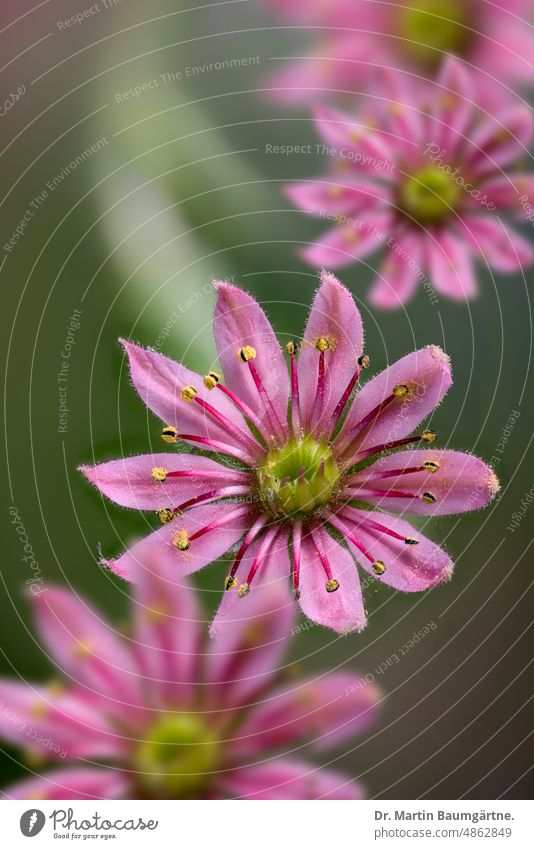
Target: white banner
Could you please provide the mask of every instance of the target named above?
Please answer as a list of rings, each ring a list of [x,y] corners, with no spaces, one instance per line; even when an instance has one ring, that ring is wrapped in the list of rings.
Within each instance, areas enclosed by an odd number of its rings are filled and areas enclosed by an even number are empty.
[[[38,801],[33,808],[30,802],[8,801],[0,802],[0,822],[3,847],[44,847],[65,845],[69,841],[80,845],[151,846],[194,849],[215,846],[236,849],[271,849],[275,846],[329,849],[336,844],[347,849],[383,848],[401,846],[450,848],[503,847],[510,849],[527,849],[532,846],[531,804],[526,801],[362,801],[358,802],[340,801],[301,802],[281,801],[154,801]]]

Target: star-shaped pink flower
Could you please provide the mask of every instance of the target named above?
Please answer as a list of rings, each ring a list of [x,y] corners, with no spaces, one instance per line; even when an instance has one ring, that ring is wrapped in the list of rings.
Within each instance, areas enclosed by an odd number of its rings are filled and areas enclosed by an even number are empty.
[[[360,377],[370,361],[364,353],[361,316],[348,290],[331,274],[324,271],[301,342],[286,345],[289,366],[264,311],[250,295],[233,285],[218,282],[214,332],[225,381],[214,371],[202,377],[164,356],[125,341],[134,385],[145,403],[164,422],[163,437],[169,443],[212,451],[212,456],[168,452],[121,459],[81,469],[103,494],[124,507],[157,512],[163,524],[147,538],[153,547],[173,556],[177,576],[192,574],[231,550],[234,562],[224,580],[225,594],[211,629],[214,635],[250,592],[261,594],[263,585],[291,577],[295,595],[307,617],[340,633],[364,629],[366,616],[356,561],[368,574],[400,591],[422,591],[448,580],[453,572],[449,555],[410,524],[405,517],[460,513],[485,506],[499,489],[496,477],[487,465],[472,455],[436,448],[434,431],[420,426],[443,398],[452,381],[448,357],[434,345],[408,354],[360,388]],[[129,580],[135,548],[107,565],[120,576]]]

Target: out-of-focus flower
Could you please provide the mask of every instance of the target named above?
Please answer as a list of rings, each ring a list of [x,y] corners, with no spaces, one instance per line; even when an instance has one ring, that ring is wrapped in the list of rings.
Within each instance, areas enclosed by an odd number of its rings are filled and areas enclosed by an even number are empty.
[[[291,200],[303,210],[335,224],[314,244],[303,249],[302,255],[311,265],[343,266],[386,246],[385,260],[370,294],[373,305],[385,308],[396,308],[407,301],[421,282],[447,297],[466,300],[478,292],[472,259],[479,257],[497,272],[511,273],[534,261],[534,252],[529,242],[499,216],[518,222],[534,215],[534,176],[517,171],[533,135],[534,121],[528,108],[517,104],[488,118],[475,107],[468,77],[453,58],[446,63],[438,83],[430,88],[410,85],[399,75],[385,74],[381,96],[365,114],[349,115],[329,107],[318,107],[316,126],[333,165],[326,178],[289,185],[286,190]]]
[[[227,383],[213,370],[203,378],[162,355],[126,342],[132,380],[144,403],[165,422],[162,437],[180,447],[199,446],[215,453],[214,458],[187,453],[142,455],[81,468],[103,494],[124,507],[157,511],[163,525],[148,537],[154,548],[174,553],[176,575],[192,574],[237,546],[213,631],[256,585],[293,575],[293,587],[304,613],[312,620],[342,633],[363,629],[367,621],[354,556],[368,573],[398,590],[421,591],[447,580],[453,571],[448,554],[399,516],[461,513],[487,505],[499,487],[492,469],[471,455],[434,448],[435,432],[426,429],[411,435],[442,399],[452,382],[448,357],[436,345],[408,354],[358,390],[358,379],[370,360],[364,353],[361,316],[348,290],[331,273],[323,272],[301,344],[287,343],[291,373],[267,316],[254,299],[236,286],[219,282],[214,328],[219,358]],[[119,575],[130,580],[130,553],[106,564]]]
[[[472,73],[477,101],[490,110],[497,99],[504,103],[510,96],[509,87],[532,85],[534,34],[530,21],[533,9],[531,0],[509,0],[500,4],[483,0],[409,0],[396,4],[374,0],[339,0],[287,3],[280,0],[264,0],[269,7],[287,19],[291,25],[309,26],[311,36],[316,42],[306,57],[286,62],[268,81],[271,97],[286,103],[313,102],[322,97],[331,98],[349,91],[362,91],[373,88],[374,73],[380,68],[402,69],[424,78],[432,77],[446,56],[453,55],[462,60]]]
[[[361,785],[335,769],[317,767],[307,759],[308,751],[323,751],[368,728],[376,716],[377,689],[351,672],[322,673],[306,679],[284,674],[283,656],[294,611],[287,588],[275,584],[245,601],[238,621],[221,626],[221,638],[204,647],[200,612],[194,592],[178,577],[171,551],[146,550],[130,566],[136,577],[133,616],[127,635],[120,634],[84,601],[68,590],[51,587],[33,599],[39,632],[64,681],[50,686],[0,680],[0,736],[16,746],[24,746],[37,775],[4,790],[4,797],[17,799],[158,798],[361,799]],[[42,770],[50,762],[61,763],[60,769]]]

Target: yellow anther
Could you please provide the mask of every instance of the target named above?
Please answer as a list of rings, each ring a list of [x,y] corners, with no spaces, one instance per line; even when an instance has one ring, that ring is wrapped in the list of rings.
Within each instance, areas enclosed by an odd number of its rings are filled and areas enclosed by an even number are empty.
[[[320,352],[325,352],[325,351],[333,349],[334,345],[333,340],[328,337],[324,336],[318,338],[315,344],[316,349]]]
[[[209,373],[205,375],[203,381],[205,386],[208,390],[212,390],[220,383],[221,375],[214,371],[210,371]]]
[[[167,478],[168,470],[162,467],[154,467],[151,472],[151,475],[154,480],[162,482]]]
[[[182,529],[175,533],[172,539],[172,544],[177,550],[182,551],[187,551],[190,547],[189,535],[187,531]]]
[[[434,503],[436,500],[436,496],[430,492],[427,492],[423,493],[422,498],[423,502],[430,504]]]
[[[192,386],[187,386],[182,389],[181,394],[182,399],[188,403],[193,402],[197,394],[197,390]]]
[[[238,355],[241,360],[246,363],[250,360],[255,359],[257,354],[256,349],[251,346],[244,346],[238,350]]]
[[[151,606],[146,608],[143,612],[146,621],[154,623],[160,622],[162,619],[169,615],[169,609],[167,603],[163,600],[158,602],[154,602]]]
[[[437,436],[436,432],[432,430],[425,430],[422,435],[423,440],[428,443],[432,443],[436,440]]]
[[[53,679],[47,684],[47,689],[50,695],[54,697],[58,697],[64,694],[66,690],[64,683],[58,679]]]
[[[42,719],[48,714],[49,708],[48,704],[43,701],[35,701],[30,707],[30,712],[32,716],[37,719]]]
[[[167,524],[173,521],[175,515],[172,509],[168,508],[165,508],[158,511],[158,515],[160,520],[162,524]]]
[[[447,109],[453,108],[456,104],[456,98],[452,94],[443,95],[440,99],[440,101],[442,108]]]
[[[326,580],[325,586],[326,590],[328,593],[332,593],[338,590],[340,585],[338,580],[336,579],[331,579],[327,581]]]
[[[286,350],[288,354],[288,355],[292,356],[297,354],[298,352],[298,344],[293,341],[291,341],[286,344]]]
[[[238,594],[240,598],[242,598],[249,594],[250,590],[250,587],[248,583],[244,582],[239,586],[238,590]]]
[[[402,114],[404,110],[401,104],[397,103],[391,103],[388,107],[388,111],[393,115],[398,115]]]
[[[426,470],[431,473],[434,473],[438,471],[440,467],[439,463],[435,461],[425,461],[423,465],[424,465],[425,470]]]
[[[398,384],[393,388],[392,393],[396,398],[401,399],[408,398],[410,395],[410,388],[405,384]]]
[[[340,197],[344,191],[344,187],[337,185],[332,185],[328,187],[327,192],[328,196],[334,198]]]
[[[359,238],[359,234],[357,230],[351,227],[345,230],[343,238],[344,238],[345,242],[349,244],[353,244],[357,242]]]
[[[89,656],[93,654],[93,648],[91,642],[86,640],[87,641],[78,641],[75,646],[73,651],[75,656],[79,659],[85,659]]]
[[[161,436],[163,440],[169,443],[173,443],[177,441],[178,436],[178,432],[176,428],[170,425],[166,425],[162,430]]]
[[[419,544],[419,541],[416,539],[412,537],[406,537],[404,541],[406,545],[415,545]]]
[[[224,585],[225,591],[229,591],[235,588],[236,587],[238,582],[236,577],[230,575],[225,579],[225,583]]]
[[[386,567],[383,561],[381,560],[377,560],[376,562],[372,564],[372,569],[375,574],[379,576],[383,575],[386,571]]]
[[[370,357],[367,355],[363,355],[358,358],[358,364],[361,368],[366,369],[369,367],[370,363]]]

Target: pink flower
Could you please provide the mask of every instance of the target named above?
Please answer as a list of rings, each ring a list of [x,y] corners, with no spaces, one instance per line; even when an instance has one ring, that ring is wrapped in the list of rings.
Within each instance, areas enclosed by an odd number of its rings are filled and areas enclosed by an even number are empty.
[[[478,102],[492,110],[496,99],[503,103],[510,98],[509,87],[532,85],[534,33],[528,20],[532,15],[532,3],[528,0],[508,0],[499,4],[482,0],[413,0],[396,5],[370,0],[331,0],[324,2],[265,0],[267,6],[287,19],[290,24],[309,27],[314,44],[301,58],[287,62],[268,81],[272,98],[285,103],[314,102],[320,97],[340,95],[349,91],[373,90],[375,71],[380,68],[402,69],[424,78],[431,78],[446,56],[453,55],[462,60],[471,72]]]
[[[24,799],[153,798],[358,799],[363,795],[360,784],[334,769],[316,767],[300,753],[304,746],[321,752],[368,728],[376,716],[377,689],[354,674],[340,671],[298,680],[284,673],[283,656],[295,611],[286,588],[277,585],[246,600],[237,623],[221,625],[221,640],[202,644],[202,616],[194,593],[176,571],[173,550],[143,550],[138,560],[128,557],[135,583],[132,621],[125,637],[104,621],[99,613],[75,594],[62,588],[49,588],[33,599],[39,632],[46,650],[54,657],[65,683],[45,686],[0,679],[0,735],[12,745],[25,747],[31,764],[54,763],[61,766],[25,780],[3,791],[6,798]]]
[[[455,60],[448,60],[437,84],[430,88],[406,83],[401,76],[384,74],[381,96],[365,116],[354,117],[326,106],[318,108],[316,126],[333,163],[329,173],[321,179],[290,185],[286,190],[292,201],[304,211],[334,223],[322,238],[301,252],[310,265],[345,266],[383,247],[386,256],[370,294],[373,305],[385,308],[397,308],[411,297],[420,281],[442,295],[459,300],[475,296],[478,287],[472,261],[476,256],[497,272],[510,273],[534,261],[532,245],[500,217],[519,220],[534,213],[534,176],[519,171],[521,159],[532,139],[534,124],[530,111],[521,104],[509,107],[490,118],[482,116],[474,103],[468,77]]]
[[[448,554],[405,521],[405,514],[427,517],[465,512],[486,505],[499,488],[493,471],[476,457],[434,447],[435,432],[424,428],[411,435],[440,402],[452,382],[448,357],[435,345],[409,354],[358,389],[359,376],[366,365],[361,317],[349,292],[332,274],[323,272],[301,344],[289,343],[290,377],[283,353],[265,313],[251,296],[233,285],[219,282],[214,331],[226,385],[215,371],[201,377],[164,356],[126,342],[132,380],[143,401],[165,424],[162,435],[166,441],[212,450],[214,457],[167,453],[130,457],[81,469],[100,491],[121,506],[158,512],[163,525],[148,537],[154,548],[173,555],[177,577],[192,574],[234,548],[234,560],[225,582],[226,591],[211,630],[213,634],[253,587],[293,576],[294,593],[307,617],[340,633],[364,629],[366,617],[354,556],[366,572],[396,589],[419,592],[447,580],[453,571]],[[132,552],[106,564],[122,578],[131,579]]]

